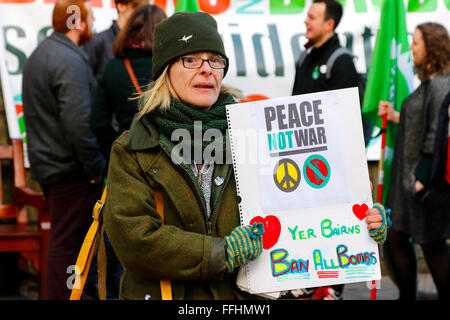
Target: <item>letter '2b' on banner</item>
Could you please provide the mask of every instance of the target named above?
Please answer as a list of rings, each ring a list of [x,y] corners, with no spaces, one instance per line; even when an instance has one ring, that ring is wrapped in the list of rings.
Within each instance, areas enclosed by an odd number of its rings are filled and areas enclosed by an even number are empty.
[[[276,298],[279,291],[344,283],[377,280],[381,278],[378,248],[376,243],[369,237],[365,221],[365,211],[373,205],[368,172],[357,87],[232,105],[227,106],[230,136],[238,194],[242,200],[240,206],[241,223],[245,225],[257,221],[264,223],[266,231],[263,236],[263,253],[258,259],[247,264],[238,277],[238,286],[250,292]]]

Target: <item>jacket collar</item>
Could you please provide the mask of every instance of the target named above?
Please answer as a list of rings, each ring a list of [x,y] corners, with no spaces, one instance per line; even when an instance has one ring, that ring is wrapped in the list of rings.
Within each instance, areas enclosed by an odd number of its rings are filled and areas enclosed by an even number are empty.
[[[124,48],[124,53],[126,57],[130,59],[147,58],[152,57],[152,53],[150,52],[144,51],[143,49],[139,48]],[[150,61],[150,66],[151,64],[151,59]]]
[[[55,31],[50,35],[49,39],[60,43],[70,48],[80,55],[87,63],[88,61],[88,57],[86,53],[76,44],[71,40],[63,33]]]
[[[150,120],[147,115],[142,117],[134,119],[130,127],[129,134],[127,138],[125,143],[128,148],[133,151],[140,151],[152,148],[159,146],[159,133],[156,127]]]
[[[335,34],[332,36],[324,43],[319,47],[313,47],[312,50],[316,52],[323,52],[327,50],[332,47],[339,46],[340,46],[339,38],[338,38],[337,34]],[[305,45],[305,49],[308,45],[308,48],[312,46],[313,45],[309,42]]]

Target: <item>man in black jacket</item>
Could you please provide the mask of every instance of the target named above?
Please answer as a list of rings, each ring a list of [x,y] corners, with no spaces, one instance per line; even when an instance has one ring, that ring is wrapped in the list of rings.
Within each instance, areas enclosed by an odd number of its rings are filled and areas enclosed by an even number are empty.
[[[41,186],[48,202],[51,221],[51,230],[48,257],[47,299],[65,299],[69,298],[74,272],[74,266],[82,243],[92,221],[92,209],[101,192],[103,179],[106,171],[106,162],[100,151],[95,137],[89,128],[89,117],[92,93],[95,86],[95,79],[88,64],[87,56],[79,46],[88,41],[92,36],[93,14],[91,4],[88,0],[58,0],[55,5],[52,18],[53,34],[42,42],[34,51],[26,62],[23,72],[23,94],[24,116],[27,134],[31,175]],[[70,9],[77,6],[79,12]]]
[[[340,3],[335,0],[314,0],[309,10],[305,21],[306,29],[306,38],[310,41],[305,45],[306,55],[303,59],[303,63],[297,64],[295,78],[292,95],[312,93],[329,90],[353,87],[358,87],[359,76],[354,65],[353,58],[351,55],[345,54],[338,56],[333,65],[331,72],[331,77],[327,78],[327,63],[330,57],[337,49],[341,47],[337,36],[335,30],[341,19],[343,11]],[[294,290],[290,292],[294,297],[331,300],[342,299],[343,285],[335,285],[337,286],[316,288],[315,290]]]
[[[296,71],[295,80],[293,88],[293,95],[310,93],[329,90],[346,88],[358,86],[358,82],[359,76],[354,65],[353,57],[347,54],[340,55],[334,62],[330,78],[326,79],[327,67],[326,65],[329,58],[335,50],[341,47],[337,36],[335,30],[341,19],[342,15],[342,7],[339,2],[332,0],[315,0],[309,10],[305,21],[306,29],[306,37],[309,41],[305,46],[307,54],[302,63],[296,67]]]

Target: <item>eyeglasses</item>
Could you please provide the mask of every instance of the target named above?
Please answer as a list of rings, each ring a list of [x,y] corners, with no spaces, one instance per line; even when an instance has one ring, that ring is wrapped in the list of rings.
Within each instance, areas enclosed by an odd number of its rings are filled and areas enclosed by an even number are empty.
[[[223,69],[225,68],[227,64],[227,60],[225,58],[217,56],[218,57],[213,57],[208,59],[204,59],[197,57],[192,56],[188,56],[186,57],[181,57],[182,62],[184,67],[188,69],[196,69],[201,68],[202,64],[203,66],[204,61],[207,61],[209,65],[212,69]]]

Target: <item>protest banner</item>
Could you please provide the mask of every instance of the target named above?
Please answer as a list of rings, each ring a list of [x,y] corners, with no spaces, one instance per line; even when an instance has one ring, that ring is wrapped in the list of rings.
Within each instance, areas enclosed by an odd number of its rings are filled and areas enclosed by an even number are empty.
[[[337,90],[237,104],[227,106],[229,129],[238,194],[241,200],[239,207],[243,226],[261,221],[265,227],[263,238],[263,252],[258,259],[247,264],[245,277],[248,283],[248,291],[252,293],[268,293],[292,289],[381,279],[380,259],[376,242],[369,237],[365,221],[366,211],[373,205],[365,151],[358,94],[357,88]]]

